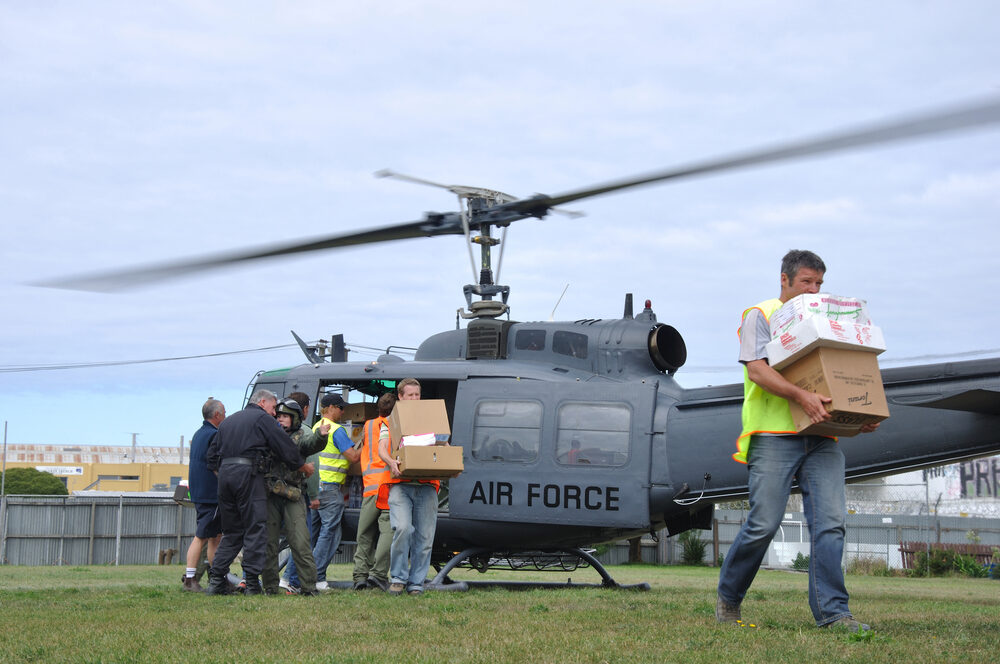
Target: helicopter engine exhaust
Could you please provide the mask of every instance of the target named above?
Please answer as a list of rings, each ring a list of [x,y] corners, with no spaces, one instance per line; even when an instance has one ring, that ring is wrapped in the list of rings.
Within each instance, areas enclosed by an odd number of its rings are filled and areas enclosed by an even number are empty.
[[[650,331],[648,337],[648,348],[650,357],[657,369],[673,374],[686,362],[686,345],[680,333],[673,326],[662,324],[657,324]]]

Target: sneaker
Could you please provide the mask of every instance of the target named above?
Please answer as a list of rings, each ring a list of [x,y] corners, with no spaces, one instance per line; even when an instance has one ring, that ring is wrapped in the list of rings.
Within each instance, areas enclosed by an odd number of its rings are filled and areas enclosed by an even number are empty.
[[[402,583],[393,583],[389,585],[388,590],[387,589],[388,594],[397,596],[402,594],[406,586]]]
[[[871,627],[867,624],[861,623],[853,618],[853,616],[848,615],[837,620],[822,626],[822,627],[840,630],[845,630],[852,633],[867,632],[871,630]]]
[[[369,587],[367,580],[359,580],[354,582],[352,589],[356,591],[367,590]]]
[[[185,575],[182,580],[182,588],[184,591],[199,592],[203,592],[203,589],[195,578],[191,577],[190,578]]]
[[[718,596],[715,612],[717,622],[722,623],[737,623],[741,622],[741,614],[739,605],[730,604]]]
[[[286,595],[297,595],[303,592],[300,587],[293,586],[289,586],[283,590],[285,590]],[[312,591],[313,594],[316,594],[315,591]]]
[[[418,588],[414,588],[407,591],[409,595],[414,596],[418,596],[423,594],[423,590]]]
[[[317,581],[316,586],[316,590],[319,591],[324,591],[329,589],[329,587],[328,582],[324,580],[325,581]]]
[[[386,591],[388,587],[388,581],[369,576],[367,580],[367,584],[369,588],[383,590],[381,591]]]
[[[281,588],[287,590],[291,588],[291,586],[287,578],[283,577],[282,576],[279,582],[279,588]]]

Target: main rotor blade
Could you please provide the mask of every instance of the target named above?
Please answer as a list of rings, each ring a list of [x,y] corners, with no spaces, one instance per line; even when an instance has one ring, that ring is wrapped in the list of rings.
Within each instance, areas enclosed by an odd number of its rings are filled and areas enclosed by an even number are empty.
[[[909,140],[922,137],[987,127],[1000,122],[1000,98],[978,103],[941,109],[922,114],[827,134],[767,148],[758,149],[635,176],[553,196],[539,195],[492,208],[485,213],[496,223],[500,224],[529,216],[544,216],[554,206],[630,188],[667,181],[846,150],[852,148]]]
[[[126,290],[163,280],[254,261],[277,258],[294,254],[372,243],[442,235],[462,235],[463,231],[458,215],[454,213],[428,214],[424,220],[292,243],[209,255],[197,259],[162,263],[154,265],[33,282],[31,285],[47,287],[100,292],[113,292]]]

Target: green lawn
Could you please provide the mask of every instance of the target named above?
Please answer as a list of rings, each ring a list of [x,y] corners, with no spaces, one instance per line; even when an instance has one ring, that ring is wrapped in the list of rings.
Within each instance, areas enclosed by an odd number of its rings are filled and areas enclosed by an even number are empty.
[[[916,579],[848,576],[854,613],[876,629],[867,639],[815,628],[807,605],[804,573],[761,571],[744,605],[744,618],[756,628],[739,628],[714,622],[715,568],[632,566],[610,567],[611,574],[621,583],[649,582],[653,589],[647,592],[594,589],[511,591],[430,592],[420,597],[392,597],[376,592],[333,591],[320,597],[210,597],[180,591],[181,566],[161,567],[0,567],[0,662],[484,662],[754,662],[806,664],[840,662],[995,662],[1000,660],[1000,581],[959,578]],[[452,578],[473,580],[493,577],[529,580],[598,582],[597,574],[590,569],[560,574],[458,571]],[[332,567],[331,579],[348,579],[349,566]]]

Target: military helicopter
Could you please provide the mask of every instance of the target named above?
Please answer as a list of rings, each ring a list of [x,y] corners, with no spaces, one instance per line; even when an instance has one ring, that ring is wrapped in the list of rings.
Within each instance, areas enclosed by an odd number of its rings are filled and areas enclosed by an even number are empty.
[[[747,470],[730,459],[740,427],[742,384],[684,389],[673,377],[686,362],[686,344],[676,328],[658,321],[649,301],[635,314],[630,295],[626,296],[621,318],[549,322],[509,321],[509,287],[496,283],[492,251],[503,243],[493,232],[522,219],[545,216],[559,205],[630,188],[877,144],[982,127],[1000,122],[1000,101],[993,100],[646,174],[552,196],[538,195],[524,199],[477,187],[445,186],[460,198],[458,212],[430,213],[416,221],[257,250],[247,250],[160,265],[50,281],[39,285],[109,291],[228,265],[321,250],[411,238],[461,234],[480,249],[477,282],[464,286],[465,307],[457,311],[456,328],[431,336],[419,345],[412,360],[387,352],[371,362],[346,361],[342,345],[331,350],[307,344],[293,332],[307,360],[303,365],[258,373],[252,384],[283,396],[293,391],[307,392],[317,404],[322,393],[337,391],[352,401],[372,401],[407,376],[421,381],[423,398],[444,399],[455,444],[463,445],[465,471],[448,482],[448,500],[440,512],[434,545],[435,585],[448,584],[448,573],[460,564],[483,570],[501,561],[534,560],[538,567],[579,558],[598,570],[606,587],[617,584],[584,547],[666,529],[672,535],[694,528],[709,528],[715,502],[747,496]],[[882,374],[893,416],[867,437],[841,439],[850,481],[1000,452],[1000,358],[887,369]],[[358,510],[347,510],[345,540],[356,525]]]

